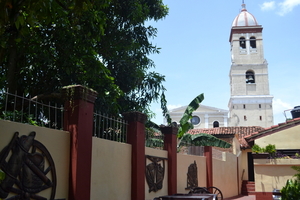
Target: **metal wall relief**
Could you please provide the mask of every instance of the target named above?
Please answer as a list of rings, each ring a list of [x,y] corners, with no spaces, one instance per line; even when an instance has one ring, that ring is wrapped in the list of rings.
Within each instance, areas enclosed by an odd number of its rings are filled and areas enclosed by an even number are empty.
[[[19,137],[19,133],[17,131],[8,145],[1,150],[0,155],[0,168],[5,174],[5,179],[0,184],[0,198],[10,200],[14,199],[23,200],[28,200],[32,199],[41,200],[54,199],[56,190],[56,174],[54,162],[46,147],[38,141],[34,139],[36,134],[35,132],[31,132],[28,136],[24,135]],[[41,192],[47,196],[40,195]],[[42,191],[49,190],[46,192]]]
[[[194,163],[190,164],[189,168],[188,166],[187,181],[187,188],[185,189],[191,189],[197,187],[198,187],[198,180],[197,165],[195,160]]]
[[[165,172],[165,162],[166,158],[157,157],[153,156],[146,155],[146,180],[149,187],[149,192],[153,191],[156,192],[161,189],[162,189],[163,185],[164,176]],[[152,162],[147,165],[147,160],[148,159]]]

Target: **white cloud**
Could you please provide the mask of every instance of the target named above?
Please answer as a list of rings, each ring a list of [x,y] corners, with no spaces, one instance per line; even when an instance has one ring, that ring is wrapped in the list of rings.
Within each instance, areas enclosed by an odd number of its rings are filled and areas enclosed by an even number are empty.
[[[265,2],[260,6],[261,8],[261,10],[266,11],[264,10],[268,11],[266,10],[271,10],[275,9],[276,5],[275,6],[275,1],[271,1],[269,2]]]
[[[291,118],[292,118],[290,110],[293,109],[294,105],[293,107],[290,103],[284,102],[280,99],[274,99],[273,102],[273,108],[274,124],[282,123],[286,121],[286,119]]]
[[[281,10],[277,13],[282,16],[292,11],[296,6],[300,5],[300,0],[285,0],[281,3],[279,3],[280,9]]]
[[[292,107],[291,104],[284,102],[280,99],[274,99],[273,102],[273,113],[275,114],[284,113],[285,110],[293,109],[293,105]]]

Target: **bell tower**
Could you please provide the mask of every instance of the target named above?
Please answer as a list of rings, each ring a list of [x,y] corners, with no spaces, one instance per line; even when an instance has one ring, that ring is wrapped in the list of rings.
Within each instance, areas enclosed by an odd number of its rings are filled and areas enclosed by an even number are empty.
[[[229,40],[231,47],[231,66],[229,75],[230,79],[231,96],[228,105],[230,113],[229,120],[229,126],[254,126],[269,127],[273,125],[273,115],[272,104],[273,96],[270,95],[269,91],[268,68],[268,64],[264,57],[262,31],[263,29],[261,25],[258,25],[256,18],[248,12],[244,3],[243,2],[241,11],[233,21]]]

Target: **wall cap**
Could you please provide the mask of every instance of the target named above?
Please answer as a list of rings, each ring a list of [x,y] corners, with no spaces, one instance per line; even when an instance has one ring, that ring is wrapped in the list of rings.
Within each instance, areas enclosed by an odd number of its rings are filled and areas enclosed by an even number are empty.
[[[94,90],[81,85],[69,85],[71,86],[66,86],[62,88],[62,95],[64,99],[73,100],[77,99],[81,99],[91,103],[94,103],[97,97],[98,93]]]
[[[135,121],[145,124],[147,120],[147,115],[143,113],[135,111],[131,111],[133,112],[127,112],[123,114],[124,118],[127,122],[135,122]]]

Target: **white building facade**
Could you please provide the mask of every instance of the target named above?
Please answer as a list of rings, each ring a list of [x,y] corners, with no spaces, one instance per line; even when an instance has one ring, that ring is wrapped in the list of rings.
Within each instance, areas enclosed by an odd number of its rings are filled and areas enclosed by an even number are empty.
[[[195,129],[204,128],[225,127],[229,126],[228,125],[228,110],[225,110],[213,107],[206,106],[201,104],[201,105],[197,110],[193,112],[193,118],[191,119],[191,123],[193,124]],[[177,108],[170,111],[170,116],[172,119],[172,121],[177,123],[178,125],[183,114],[186,109],[187,106],[183,106],[178,108]]]

